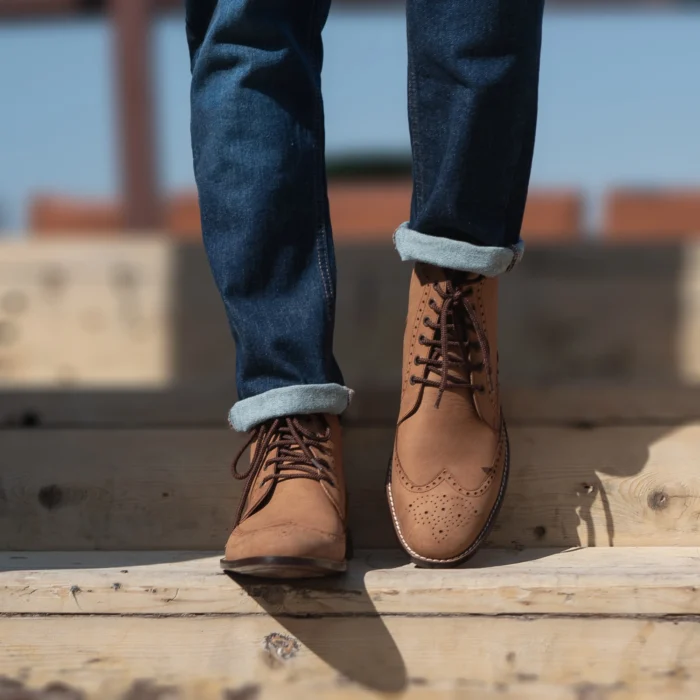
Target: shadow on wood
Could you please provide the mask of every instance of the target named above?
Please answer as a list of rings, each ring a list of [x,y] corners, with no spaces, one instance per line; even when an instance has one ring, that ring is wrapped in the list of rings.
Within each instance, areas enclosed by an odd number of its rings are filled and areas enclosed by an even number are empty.
[[[286,609],[284,615],[278,612],[279,597],[286,595],[279,585],[272,585],[268,582],[252,580],[228,574],[232,579],[269,614],[272,619],[283,628],[284,633],[272,633],[265,638],[264,647],[271,668],[299,652],[301,645],[338,672],[337,685],[356,684],[378,692],[389,693],[400,693],[407,687],[407,675],[406,666],[397,645],[363,586],[354,590],[354,595],[362,606],[372,611],[357,617],[355,629],[356,639],[347,639],[342,619],[335,619],[333,609],[319,610],[317,623],[309,625],[309,612],[296,612],[293,606]],[[316,583],[302,582],[283,584],[288,589],[300,588],[312,596],[314,587],[322,589],[328,585],[324,582]],[[353,653],[348,652],[352,646]]]

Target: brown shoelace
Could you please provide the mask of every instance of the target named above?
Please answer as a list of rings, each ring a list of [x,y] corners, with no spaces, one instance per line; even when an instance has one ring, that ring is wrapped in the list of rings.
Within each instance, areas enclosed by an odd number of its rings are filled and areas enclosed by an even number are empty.
[[[488,340],[478,317],[477,312],[469,298],[473,292],[473,285],[481,280],[480,276],[466,278],[458,283],[448,279],[445,283],[434,283],[433,287],[441,299],[440,306],[434,299],[430,299],[430,308],[439,316],[436,323],[426,316],[423,320],[424,325],[433,331],[433,340],[421,335],[419,339],[420,344],[431,348],[427,358],[415,357],[416,366],[427,366],[428,370],[425,377],[411,376],[410,380],[411,384],[420,384],[439,389],[434,407],[438,408],[445,391],[450,388],[465,389],[472,391],[485,392],[485,386],[471,383],[468,378],[472,372],[486,369],[487,376],[490,377],[490,354]],[[478,363],[469,362],[470,349],[479,350],[483,360]],[[438,381],[427,378],[431,371],[440,377]],[[470,330],[476,335],[476,342],[469,342]],[[465,376],[458,375],[453,370],[460,367]]]
[[[271,420],[256,427],[233,461],[231,471],[235,479],[247,481],[236,521],[239,522],[248,497],[250,489],[261,471],[271,470],[262,480],[261,486],[271,481],[275,483],[298,478],[306,478],[321,482],[325,481],[332,486],[336,486],[334,474],[329,462],[332,450],[328,444],[331,436],[331,430],[324,420],[325,429],[319,433],[312,430],[302,424],[298,417],[285,417]],[[253,442],[257,444],[248,470],[243,472],[238,471],[238,462]]]

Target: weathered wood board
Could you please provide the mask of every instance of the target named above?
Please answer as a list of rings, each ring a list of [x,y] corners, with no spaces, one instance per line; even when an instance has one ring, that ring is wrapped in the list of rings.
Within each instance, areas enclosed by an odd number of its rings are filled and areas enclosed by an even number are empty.
[[[225,427],[232,398],[231,387],[194,384],[165,389],[103,390],[0,390],[0,428],[96,428]],[[544,386],[503,387],[504,410],[509,425],[611,426],[648,424],[679,425],[700,419],[700,388],[671,386],[662,387],[587,383]],[[343,419],[349,425],[394,427],[398,411],[398,388],[382,391],[368,387],[357,392]]]
[[[223,545],[234,516],[241,485],[230,477],[227,466],[244,438],[224,429],[92,430],[24,430],[0,430],[0,549],[178,549],[217,550]],[[490,540],[492,545],[504,547],[541,546],[653,546],[700,545],[700,472],[697,467],[700,450],[700,423],[680,427],[652,426],[594,428],[524,427],[512,429],[512,476],[506,500]],[[350,522],[358,548],[395,547],[383,486],[393,438],[392,428],[351,428],[347,429],[345,452],[351,503]]]
[[[7,243],[0,244],[0,386],[42,387],[169,386],[191,383],[229,387],[229,403],[235,395],[233,346],[223,311],[201,247],[164,240],[132,240]],[[700,382],[700,257],[697,244],[637,247],[580,245],[531,249],[518,270],[502,279],[500,354],[504,384],[513,386],[573,382],[643,383],[658,386]],[[395,398],[398,381],[409,266],[401,264],[391,246],[338,246],[338,299],[336,351],[348,383],[360,392],[386,392]]]
[[[108,698],[130,687],[137,678],[172,690],[144,696],[175,698],[180,687],[197,698],[344,698],[394,697],[408,690],[407,697],[540,699],[545,700],[621,700],[666,698],[689,700],[700,692],[700,624],[697,619],[509,616],[343,616],[312,618],[225,615],[221,616],[168,617],[60,615],[44,617],[0,617],[0,661],[5,675],[35,688],[56,680],[70,687],[91,692],[94,697]]]
[[[520,615],[525,614],[596,615],[700,615],[700,547],[623,547],[605,548],[502,550],[482,550],[465,568],[448,570],[417,569],[399,552],[370,550],[358,552],[344,576],[328,580],[291,583],[233,580],[220,571],[218,556],[197,552],[0,552],[0,614],[151,614],[165,616],[214,614],[311,616],[336,615]]]
[[[174,263],[174,249],[161,241],[149,239],[133,240],[122,242],[47,242],[39,244],[14,241],[0,243],[0,385],[7,387],[134,386],[159,387],[173,379],[172,348],[173,336],[171,311]]]

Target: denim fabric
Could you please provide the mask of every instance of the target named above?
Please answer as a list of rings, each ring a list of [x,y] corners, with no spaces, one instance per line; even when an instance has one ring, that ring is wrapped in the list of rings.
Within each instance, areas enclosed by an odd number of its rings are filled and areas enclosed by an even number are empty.
[[[320,80],[322,57],[321,31],[329,8],[329,0],[224,0],[204,2],[187,1],[187,28],[192,61],[191,128],[195,172],[201,206],[204,243],[236,344],[238,398],[245,399],[282,387],[344,382],[332,352],[336,272],[326,193],[323,117]]]
[[[543,0],[407,0],[409,120],[413,155],[414,188],[409,228],[415,231],[480,245],[509,247],[518,243],[530,174],[536,127]]]
[[[204,243],[237,347],[237,383],[240,402],[232,411],[232,422],[241,430],[280,411],[287,413],[340,412],[351,396],[332,352],[336,274],[326,189],[321,81],[322,50],[321,35],[331,0],[186,0],[187,34],[192,66],[191,129],[195,175],[199,191]],[[536,116],[542,0],[408,0],[409,80],[409,117],[414,164],[414,191],[408,228],[419,237],[418,257],[428,237],[506,250],[510,260],[518,242],[533,150]]]
[[[410,229],[407,224],[403,224],[394,234],[395,247],[403,261],[418,261],[431,264],[439,267],[475,273],[488,277],[496,277],[514,268],[522,258],[525,247],[522,241],[510,247],[482,246],[442,237],[430,236]]]
[[[346,388],[336,384],[320,384],[286,387],[271,390],[262,394],[237,402],[229,412],[229,424],[238,431],[244,432],[271,418],[302,413],[310,414],[319,413],[341,415],[349,405],[353,393]]]

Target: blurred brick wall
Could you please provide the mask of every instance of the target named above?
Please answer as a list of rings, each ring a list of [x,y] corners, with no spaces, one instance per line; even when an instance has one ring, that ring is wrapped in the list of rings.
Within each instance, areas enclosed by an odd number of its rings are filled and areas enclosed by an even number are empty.
[[[620,188],[609,193],[606,199],[603,232],[605,236],[621,240],[628,239],[632,240],[655,239],[672,236],[677,237],[700,235],[700,189],[668,189],[660,190],[626,189]]]
[[[123,217],[119,207],[110,201],[102,201],[50,195],[37,195],[32,199],[29,210],[29,231],[40,233],[47,233],[71,231],[78,235],[89,235],[105,231],[113,231],[120,230],[124,225]]]
[[[396,226],[407,219],[410,211],[411,180],[364,181],[360,180],[336,180],[329,183],[329,198],[335,236],[340,240],[362,241],[389,240]],[[112,202],[100,202],[39,194],[33,199],[30,209],[30,229],[41,235],[54,235],[67,232],[82,234],[119,231],[122,227],[123,216],[119,206]],[[572,240],[581,235],[583,204],[582,196],[578,192],[567,190],[533,190],[529,198],[523,226],[523,235],[531,240]],[[163,227],[179,239],[200,236],[200,224],[198,203],[194,191],[173,195],[165,205]]]

